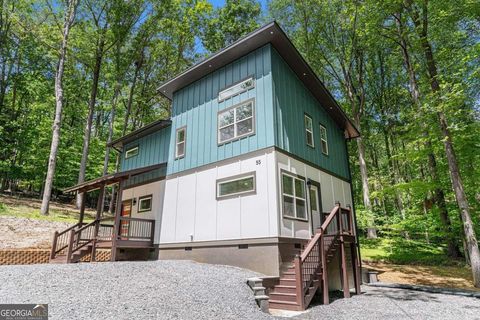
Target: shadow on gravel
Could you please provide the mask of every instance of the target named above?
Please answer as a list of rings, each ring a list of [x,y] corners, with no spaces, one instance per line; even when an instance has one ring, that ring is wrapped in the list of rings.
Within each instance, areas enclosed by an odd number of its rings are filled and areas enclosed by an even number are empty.
[[[389,298],[391,299],[403,301],[412,301],[414,300],[426,302],[435,302],[440,303],[439,299],[433,294],[428,293],[409,290],[389,289],[383,288],[382,290],[372,289],[365,293],[366,296]]]

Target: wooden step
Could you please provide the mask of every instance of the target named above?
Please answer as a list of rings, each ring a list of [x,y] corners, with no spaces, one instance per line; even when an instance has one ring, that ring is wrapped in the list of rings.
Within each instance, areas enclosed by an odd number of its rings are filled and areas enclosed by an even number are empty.
[[[296,279],[296,275],[295,272],[288,272],[288,271],[283,273],[281,279]]]
[[[291,310],[296,311],[302,311],[301,307],[295,302],[283,301],[273,300],[269,300],[269,309]]]
[[[274,287],[274,291],[280,293],[296,293],[296,286],[282,285],[277,285]]]
[[[269,294],[270,299],[276,301],[283,301],[296,302],[297,298],[297,295],[294,293],[286,293],[276,292],[274,291]]]
[[[279,285],[294,286],[295,286],[296,282],[296,279],[292,279],[280,278],[279,283]]]
[[[57,255],[55,258],[50,260],[49,263],[56,264],[62,264],[67,263],[67,259],[66,255]]]

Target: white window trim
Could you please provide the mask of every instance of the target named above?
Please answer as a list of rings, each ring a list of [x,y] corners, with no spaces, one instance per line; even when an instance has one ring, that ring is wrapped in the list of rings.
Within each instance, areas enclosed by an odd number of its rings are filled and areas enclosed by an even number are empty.
[[[219,103],[233,97],[238,95],[251,89],[255,88],[255,80],[253,76],[251,76],[247,78],[233,84],[221,90],[218,95],[218,101]],[[251,82],[251,85],[247,86],[244,85],[249,83],[247,82]],[[228,91],[233,91],[232,93],[228,94]],[[244,87],[242,89],[242,86],[246,86]],[[234,91],[237,89],[239,91]]]
[[[130,148],[125,151],[125,159],[128,159],[138,155],[139,146],[138,145],[134,147],[132,147]],[[132,153],[135,152],[135,154],[129,155],[129,153]]]
[[[308,215],[309,211],[307,207],[308,204],[307,199],[308,188],[307,190],[306,180],[302,177],[300,177],[282,170],[281,173],[281,181],[282,195],[281,199],[282,213],[284,218],[292,219],[309,222]],[[284,213],[284,196],[289,196],[287,197],[293,198],[293,202],[294,206],[295,216],[291,216]],[[293,178],[293,195],[288,194],[284,192],[283,179],[283,175]],[[301,180],[304,184],[305,198],[297,197],[295,187],[295,180]],[[296,199],[303,200],[305,203],[305,217],[307,218],[298,217],[296,205]]]
[[[320,124],[320,136],[321,142],[325,142],[326,150],[323,149],[323,144],[321,144],[322,153],[326,155],[330,154],[329,153],[328,140],[328,135],[326,127],[324,125]],[[324,131],[325,135],[325,140],[322,136],[322,131]]]
[[[148,196],[143,196],[139,198],[138,203],[138,208],[137,212],[139,213],[144,212],[148,212],[152,210],[153,200],[153,196],[151,195],[146,195]],[[140,209],[141,207],[141,202],[145,200],[150,200],[150,208],[146,209]]]
[[[186,151],[186,141],[187,137],[186,126],[184,126],[177,129],[175,135],[175,159],[179,159],[185,157]],[[183,142],[179,142],[178,139],[178,134],[180,131],[184,131],[184,138]],[[184,145],[183,154],[178,154],[178,145],[180,144],[183,143]]]
[[[304,121],[305,131],[306,135],[309,134],[311,135],[312,140],[312,144],[310,144],[309,145],[307,135],[306,137],[305,135],[306,140],[306,144],[311,147],[313,148],[315,147],[313,127],[313,120],[308,114],[304,114]],[[306,119],[309,119],[311,123],[311,130],[307,128],[306,121]]]
[[[247,100],[237,104],[231,107],[221,110],[217,114],[217,143],[219,146],[235,140],[238,140],[242,138],[247,136],[254,135],[256,130],[255,125],[255,99],[254,98]],[[231,124],[225,125],[221,127],[219,122],[221,114],[234,109],[234,120],[233,124],[234,128],[234,137],[226,140],[220,141],[220,130],[227,127],[233,125]],[[236,109],[247,104],[251,104],[252,108],[252,116],[243,119],[239,121],[236,120]],[[252,131],[241,135],[237,135],[237,123],[242,122],[247,120],[252,118]]]
[[[216,182],[216,196],[217,200],[226,199],[243,195],[248,195],[257,193],[256,192],[256,172],[250,172],[248,173],[242,174],[225,178],[219,179]],[[240,192],[232,193],[225,195],[220,195],[220,185],[226,183],[232,182],[234,181],[246,179],[247,178],[253,178],[253,185],[251,190],[242,191]]]

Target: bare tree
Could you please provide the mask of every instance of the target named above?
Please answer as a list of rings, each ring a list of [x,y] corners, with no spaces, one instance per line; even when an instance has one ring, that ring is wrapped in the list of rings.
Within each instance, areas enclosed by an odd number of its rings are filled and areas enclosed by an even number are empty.
[[[51,196],[53,181],[60,138],[60,130],[62,118],[63,100],[63,82],[64,68],[67,55],[68,41],[70,30],[74,22],[76,10],[78,4],[78,0],[67,0],[63,29],[63,35],[59,58],[55,78],[55,95],[56,103],[55,116],[52,128],[52,139],[47,171],[47,175],[45,181],[41,210],[41,215],[48,215],[50,198]]]

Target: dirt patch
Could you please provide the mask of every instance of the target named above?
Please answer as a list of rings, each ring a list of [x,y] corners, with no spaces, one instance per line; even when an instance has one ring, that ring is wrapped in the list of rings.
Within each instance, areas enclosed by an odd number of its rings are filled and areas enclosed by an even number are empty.
[[[399,265],[379,263],[363,263],[363,266],[369,269],[379,272],[378,276],[379,280],[383,282],[404,284],[425,285],[439,287],[453,288],[475,290],[480,291],[480,289],[473,286],[473,280],[471,270],[465,267],[455,266],[428,266],[406,265]]]
[[[63,230],[71,226],[71,223],[61,222],[57,222],[16,217],[0,216],[0,249],[21,248],[50,248],[54,232]]]

